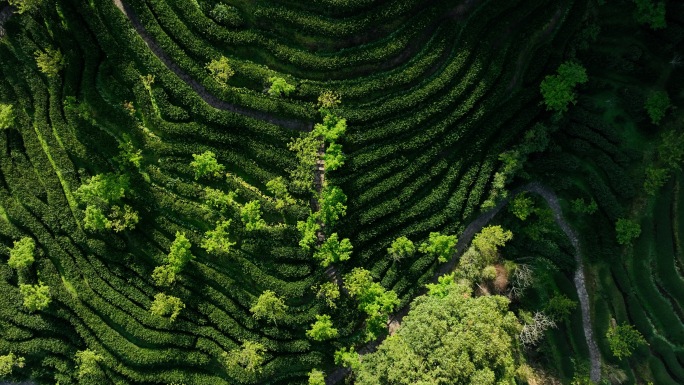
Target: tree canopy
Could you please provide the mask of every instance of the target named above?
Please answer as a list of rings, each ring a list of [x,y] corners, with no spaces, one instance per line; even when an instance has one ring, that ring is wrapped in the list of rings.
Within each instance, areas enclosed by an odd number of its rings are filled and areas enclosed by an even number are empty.
[[[515,358],[519,348],[516,336],[520,328],[516,317],[507,310],[509,301],[503,296],[490,296],[472,297],[469,287],[453,284],[443,296],[423,296],[416,299],[397,332],[383,341],[376,352],[365,355],[355,373],[357,385],[396,384],[467,384],[490,385],[515,384],[516,363]]]
[[[387,250],[388,254],[393,260],[398,261],[403,259],[412,257],[415,253],[416,247],[413,242],[406,237],[402,236],[393,241],[391,245]]]
[[[289,94],[293,92],[296,88],[294,85],[288,83],[284,78],[278,77],[270,77],[268,80],[271,84],[268,90],[268,94],[272,96],[289,96]]]
[[[340,241],[337,233],[331,234],[314,254],[314,258],[320,261],[323,267],[327,267],[332,263],[336,263],[342,261],[350,260],[353,247],[349,239],[345,238]]]
[[[321,341],[334,338],[338,336],[338,331],[333,325],[330,315],[316,315],[316,322],[312,324],[310,329],[306,331],[307,336],[317,341]]]
[[[259,200],[252,200],[254,201],[247,202],[241,209],[240,213],[242,222],[243,222],[247,231],[251,231],[263,229],[267,226],[265,221],[261,217],[261,206]]]
[[[616,358],[620,359],[631,356],[635,348],[646,343],[645,339],[638,330],[637,330],[631,325],[624,323],[620,325],[613,326],[607,331],[606,335],[611,351]]]
[[[37,285],[21,284],[19,285],[21,295],[22,293],[24,307],[28,309],[31,312],[42,310],[48,307],[51,301],[50,288],[41,282]]]
[[[14,367],[23,368],[25,364],[25,359],[16,355],[12,352],[8,353],[10,354],[0,356],[0,378],[2,377],[9,376],[12,372]]]
[[[211,60],[206,66],[206,68],[209,72],[212,78],[217,82],[223,86],[226,86],[228,81],[235,73],[230,65],[229,60],[224,56],[219,57],[221,58]]]
[[[619,218],[616,223],[616,234],[618,243],[622,245],[628,244],[632,239],[636,238],[640,235],[641,231],[640,224],[632,220],[624,218]]]
[[[211,151],[206,151],[201,154],[192,154],[194,160],[190,164],[190,165],[194,171],[196,181],[197,180],[205,176],[221,177],[226,168],[217,161],[215,153]]]
[[[260,372],[265,359],[266,348],[263,344],[256,342],[248,341],[244,341],[241,348],[237,348],[223,354],[224,362],[228,369],[235,371],[241,369],[251,374]]]
[[[327,226],[334,226],[341,216],[345,215],[347,207],[346,205],[347,197],[339,187],[335,186],[326,186],[322,189],[320,201],[320,220]]]
[[[431,232],[427,241],[422,243],[419,248],[420,252],[426,253],[437,259],[441,263],[445,262],[451,259],[456,250],[457,242],[457,237],[453,235],[443,235],[438,232]]]
[[[150,311],[153,315],[164,317],[168,317],[169,320],[173,322],[185,307],[181,299],[173,296],[167,295],[163,293],[159,293],[155,295],[154,300],[151,306]]]
[[[548,110],[552,110],[558,112],[566,112],[570,103],[575,104],[577,95],[574,90],[576,85],[586,83],[588,79],[585,68],[580,64],[573,62],[567,62],[560,65],[557,71],[557,75],[548,75],[542,82],[540,88],[543,98]]]
[[[24,237],[19,240],[14,242],[14,247],[10,251],[10,257],[8,261],[8,265],[13,268],[19,270],[27,268],[34,262],[35,242],[31,237]]]
[[[47,48],[43,51],[38,50],[34,52],[35,59],[38,67],[44,74],[50,78],[56,77],[59,73],[64,67],[65,62],[62,54],[60,50],[56,49]]]
[[[253,315],[254,318],[259,319],[264,318],[271,322],[275,323],[285,315],[288,308],[283,299],[277,296],[276,293],[270,290],[266,290],[257,298],[250,309],[250,311]]]
[[[216,252],[224,254],[228,254],[236,242],[231,242],[228,231],[232,221],[230,220],[217,222],[214,230],[208,230],[205,234],[204,240],[202,241],[201,246],[203,248],[209,253]]]
[[[0,129],[4,129],[11,128],[14,124],[15,115],[14,114],[13,106],[8,104],[0,104]]]
[[[95,375],[99,372],[98,363],[102,361],[103,357],[96,352],[90,349],[85,349],[87,350],[79,351],[75,354],[77,366],[77,375],[80,380],[83,380],[84,378],[91,377]]]
[[[665,116],[666,112],[671,106],[670,99],[666,91],[661,90],[659,91],[654,91],[648,94],[645,104],[645,108],[653,124],[658,125]]]

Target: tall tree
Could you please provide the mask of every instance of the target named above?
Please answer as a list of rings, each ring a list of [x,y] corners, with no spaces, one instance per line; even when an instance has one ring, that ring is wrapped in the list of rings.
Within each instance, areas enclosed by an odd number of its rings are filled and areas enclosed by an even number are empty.
[[[321,190],[320,207],[320,220],[327,226],[334,226],[339,219],[346,214],[347,205],[346,205],[347,197],[339,187],[327,185]]]
[[[321,341],[329,339],[336,338],[338,334],[338,330],[334,328],[330,315],[316,315],[316,322],[312,324],[310,329],[306,331],[307,336],[317,341]]]
[[[19,240],[14,242],[14,247],[10,251],[10,257],[8,261],[8,265],[13,268],[19,270],[27,268],[34,262],[35,242],[31,237],[24,237]]]
[[[427,241],[422,243],[419,248],[419,251],[430,255],[435,258],[441,263],[443,263],[451,259],[456,250],[457,242],[457,237],[452,235],[443,235],[438,232],[431,232]]]
[[[613,355],[619,359],[631,356],[635,348],[646,343],[645,339],[638,330],[637,330],[631,325],[624,323],[622,325],[612,326],[605,335],[608,340],[609,346]]]
[[[56,77],[63,68],[65,63],[61,51],[57,49],[46,48],[45,51],[35,51],[34,54],[37,65],[41,72],[43,72],[47,76],[51,78]]]
[[[206,151],[201,154],[192,154],[193,160],[190,164],[195,174],[195,181],[205,176],[212,176],[217,178],[221,177],[226,168],[217,161],[215,153],[211,151]]]
[[[250,310],[254,318],[258,319],[265,318],[275,324],[277,320],[283,318],[288,308],[283,299],[277,296],[275,292],[268,290],[266,290],[259,296],[253,304]]]
[[[226,87],[228,81],[235,73],[233,69],[230,65],[229,60],[224,56],[222,56],[218,59],[214,59],[207,64],[206,68],[209,72],[212,78],[221,85]]]
[[[26,308],[31,312],[42,310],[48,307],[51,301],[50,288],[41,282],[36,285],[20,284],[20,293],[22,294],[24,307]]]
[[[267,227],[266,223],[261,217],[261,206],[259,200],[252,200],[254,201],[247,202],[242,208],[240,213],[242,222],[245,224],[245,228],[247,231],[251,231],[263,229]]]
[[[163,293],[159,293],[155,295],[154,300],[151,306],[150,311],[152,314],[161,317],[167,317],[171,322],[175,321],[175,320],[180,313],[185,307],[181,299],[173,296],[167,295]]]
[[[228,254],[232,248],[236,243],[230,241],[228,230],[232,220],[230,220],[217,222],[214,230],[210,230],[205,233],[205,237],[201,245],[207,252],[211,253],[215,251],[224,254]]]
[[[272,96],[289,96],[289,94],[293,92],[296,88],[295,86],[288,83],[284,78],[276,77],[271,77],[267,80],[271,83],[271,85],[268,90],[268,94]]]
[[[515,384],[515,355],[519,348],[515,337],[520,327],[515,316],[507,310],[509,300],[500,296],[471,297],[470,287],[453,284],[444,296],[423,296],[416,299],[398,331],[383,341],[376,352],[365,355],[355,373],[357,385],[376,384],[476,384],[480,385]]]
[[[398,261],[403,259],[412,257],[415,254],[416,248],[413,242],[406,237],[402,236],[393,241],[391,245],[387,250],[388,254],[393,260]]]
[[[340,241],[337,233],[332,233],[314,254],[314,258],[320,261],[322,266],[326,267],[333,263],[350,260],[353,247],[349,239],[345,238]]]
[[[585,68],[581,64],[573,62],[567,62],[560,65],[557,71],[557,75],[549,75],[543,80],[540,86],[541,93],[543,97],[548,110],[560,112],[566,112],[570,103],[575,104],[577,96],[574,89],[576,85],[586,83],[588,79]]]
[[[616,234],[618,243],[622,245],[628,244],[632,239],[636,238],[640,235],[641,231],[640,224],[632,220],[624,218],[619,218],[616,223]]]
[[[240,369],[252,374],[262,371],[262,366],[265,360],[265,355],[266,349],[264,345],[258,342],[244,341],[241,348],[234,349],[229,352],[224,352],[223,357],[225,365],[232,371],[239,371]]]

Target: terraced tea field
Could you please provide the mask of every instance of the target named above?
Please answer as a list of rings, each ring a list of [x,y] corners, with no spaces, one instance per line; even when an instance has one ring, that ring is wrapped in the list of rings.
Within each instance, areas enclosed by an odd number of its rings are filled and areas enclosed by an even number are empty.
[[[503,197],[503,183],[512,190],[531,181],[561,200],[556,213],[566,215],[583,245],[575,261],[572,238],[549,238],[562,246],[529,245],[529,251],[556,263],[554,289],[577,299],[575,269],[585,260],[589,296],[585,307],[552,333],[539,351],[550,353],[539,364],[566,384],[577,371],[571,359],[588,364],[593,359],[592,380],[600,377],[597,354],[586,345],[585,333],[593,331],[603,362],[622,369],[631,383],[684,384],[683,201],[681,173],[662,188],[655,201],[640,213],[642,233],[632,248],[620,249],[615,242],[615,221],[629,213],[641,196],[642,161],[657,138],[631,104],[619,108],[600,101],[607,92],[618,105],[630,86],[668,88],[674,107],[684,99],[682,68],[666,65],[664,53],[683,48],[684,5],[668,2],[666,31],[648,31],[621,45],[610,40],[639,28],[631,19],[633,3],[600,5],[594,0],[456,0],[452,1],[288,0],[56,0],[23,13],[1,0],[0,15],[8,15],[0,45],[0,104],[12,105],[13,121],[4,128],[0,117],[0,250],[0,355],[13,352],[26,360],[6,378],[40,383],[187,384],[305,384],[312,369],[338,374],[334,352],[342,347],[366,347],[364,314],[341,279],[361,266],[385,289],[397,293],[396,309],[405,308],[439,274],[449,272],[431,253],[416,253],[399,261],[388,258],[388,247],[401,235],[421,244],[434,231],[458,236]],[[555,115],[544,107],[539,84],[569,59],[586,63],[590,81],[568,113]],[[605,338],[611,318],[633,324],[647,340],[628,361],[613,359]],[[316,253],[334,236],[353,244],[352,256],[322,264]],[[7,264],[18,240],[28,237],[35,243],[34,263],[22,271]],[[604,48],[614,46],[617,57],[637,46],[637,69],[603,68]],[[286,309],[277,319],[259,318],[254,304],[268,291],[283,299]],[[501,180],[507,166],[504,157],[528,142],[550,142],[520,158],[515,174]],[[26,309],[24,285],[49,286],[49,307]],[[337,336],[319,342],[307,332],[320,314],[330,315]],[[569,201],[578,197],[594,198],[600,211],[589,218],[569,215]],[[333,308],[318,290],[329,281],[339,284],[340,292]],[[154,314],[163,297],[181,301],[173,316]],[[251,370],[240,349],[257,342],[258,370]],[[202,172],[200,155],[209,151],[219,164]],[[335,188],[344,192],[344,211],[328,201]],[[682,113],[673,107],[667,119],[681,131]],[[346,131],[330,140],[328,130],[338,127],[345,119]],[[83,351],[97,352],[86,375]],[[295,87],[274,93],[275,78]],[[311,229],[309,246],[302,247],[303,225]],[[597,40],[587,38],[594,24],[604,31]],[[336,152],[342,148],[345,164],[333,166]],[[321,102],[321,95],[337,96],[341,104]],[[512,246],[511,259],[524,253],[520,245]],[[641,131],[637,145],[629,130]],[[588,41],[596,41],[596,48],[580,47]],[[240,365],[226,365],[232,355]]]

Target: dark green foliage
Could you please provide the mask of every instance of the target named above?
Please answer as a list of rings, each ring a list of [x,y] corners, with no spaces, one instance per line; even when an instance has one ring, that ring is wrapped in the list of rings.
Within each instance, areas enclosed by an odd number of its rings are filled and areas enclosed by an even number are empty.
[[[652,123],[658,125],[665,116],[667,109],[671,107],[671,103],[668,95],[666,91],[654,91],[648,94],[645,104],[645,108],[648,114],[651,119]]]
[[[566,112],[570,103],[575,104],[577,96],[574,89],[576,85],[586,83],[588,79],[585,68],[580,64],[573,62],[567,62],[560,65],[557,71],[558,75],[550,75],[545,78],[540,87],[547,109],[558,112]]]
[[[616,230],[617,240],[619,244],[624,245],[630,243],[633,239],[638,237],[641,232],[641,228],[639,224],[629,219],[621,218],[617,220],[615,228]]]
[[[654,30],[666,28],[665,13],[665,1],[655,0],[633,0],[636,5],[635,17],[638,22],[643,24],[647,24]]]

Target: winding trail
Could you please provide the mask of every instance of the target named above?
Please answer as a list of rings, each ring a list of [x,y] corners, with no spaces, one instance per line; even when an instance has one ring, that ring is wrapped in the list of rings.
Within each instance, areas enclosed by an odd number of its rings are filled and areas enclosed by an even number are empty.
[[[209,105],[217,109],[230,111],[259,120],[263,120],[272,124],[295,130],[306,131],[310,131],[313,126],[313,122],[304,122],[300,120],[277,117],[271,114],[256,110],[236,105],[219,99],[210,93],[204,86],[199,83],[179,67],[161,48],[150,34],[148,34],[141,22],[131,8],[120,0],[113,0],[114,3],[129,20],[137,33],[143,40],[152,52],[159,59],[173,72],[182,80],[187,84]]]
[[[532,182],[511,192],[508,197],[500,202],[492,209],[481,214],[469,224],[459,237],[454,257],[437,269],[431,282],[436,283],[439,277],[454,270],[459,258],[470,244],[474,235],[481,231],[511,199],[520,193],[527,192],[538,194],[546,201],[552,211],[557,224],[569,239],[574,249],[574,257],[577,263],[577,269],[574,276],[574,281],[580,303],[582,322],[585,338],[589,350],[590,362],[590,379],[598,384],[601,376],[601,363],[600,352],[593,335],[589,303],[589,296],[586,288],[583,261],[581,255],[581,246],[577,235],[564,218],[557,195],[552,190],[538,182]],[[351,372],[349,368],[337,368],[326,377],[326,385],[337,384]],[[404,316],[410,311],[410,304],[391,315],[388,326],[390,330],[396,330],[400,325]],[[357,352],[361,355],[375,351],[381,340],[371,341]],[[426,290],[422,289],[418,295],[425,294]]]

